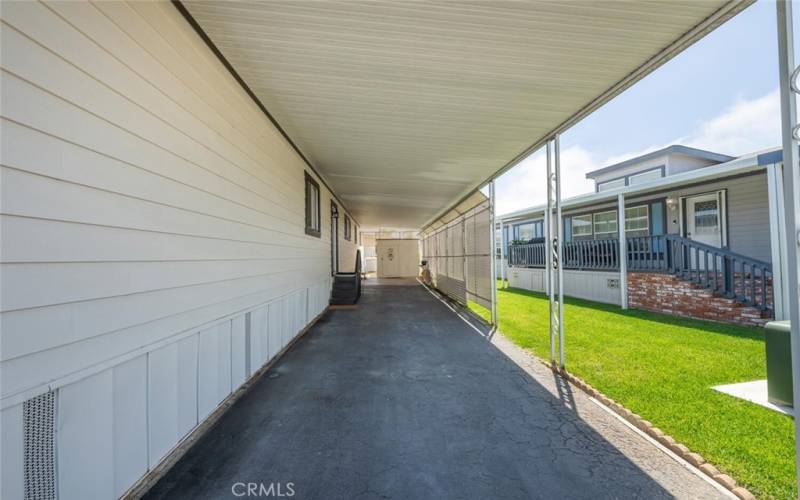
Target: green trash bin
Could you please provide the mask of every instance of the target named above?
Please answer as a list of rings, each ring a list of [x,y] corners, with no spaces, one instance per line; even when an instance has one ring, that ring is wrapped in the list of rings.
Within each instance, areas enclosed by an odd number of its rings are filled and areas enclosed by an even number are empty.
[[[790,336],[790,321],[773,321],[766,324],[765,328],[768,398],[771,403],[793,407],[793,393]]]

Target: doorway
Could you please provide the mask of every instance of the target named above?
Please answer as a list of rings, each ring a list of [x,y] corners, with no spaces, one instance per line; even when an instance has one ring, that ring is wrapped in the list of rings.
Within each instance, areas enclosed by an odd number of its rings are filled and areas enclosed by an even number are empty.
[[[334,275],[338,273],[338,263],[339,259],[338,252],[338,220],[339,214],[338,207],[335,202],[331,201],[331,274]]]
[[[724,222],[722,196],[720,192],[700,195],[685,198],[686,218],[685,237],[697,242],[716,247],[724,247]]]

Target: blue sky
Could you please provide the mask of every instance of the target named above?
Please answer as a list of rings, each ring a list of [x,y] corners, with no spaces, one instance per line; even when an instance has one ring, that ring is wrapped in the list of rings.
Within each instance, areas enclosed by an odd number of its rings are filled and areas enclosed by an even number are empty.
[[[569,130],[561,136],[562,165],[564,169],[565,197],[591,191],[591,183],[585,180],[585,172],[638,154],[674,143],[680,143],[733,155],[779,146],[779,126],[777,48],[775,4],[771,1],[760,0]],[[538,152],[497,181],[498,214],[544,202],[544,153]]]

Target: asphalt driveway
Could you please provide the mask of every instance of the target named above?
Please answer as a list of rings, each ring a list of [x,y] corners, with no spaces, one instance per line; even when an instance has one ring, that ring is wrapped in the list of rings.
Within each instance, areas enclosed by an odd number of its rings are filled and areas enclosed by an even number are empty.
[[[723,493],[639,435],[584,395],[554,377],[551,372],[499,335],[489,342],[421,286],[389,282],[366,288],[357,309],[329,311],[281,360],[246,393],[149,493],[148,498],[192,498],[291,497],[301,499],[394,499],[639,498],[724,498]]]

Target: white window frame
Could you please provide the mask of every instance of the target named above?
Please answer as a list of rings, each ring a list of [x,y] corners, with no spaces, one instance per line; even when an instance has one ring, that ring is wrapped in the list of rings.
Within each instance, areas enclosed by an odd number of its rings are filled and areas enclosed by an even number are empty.
[[[318,182],[312,176],[305,172],[305,234],[319,238],[321,237],[321,209],[320,205],[321,199],[321,190]]]
[[[593,214],[584,214],[580,215],[572,216],[571,218],[572,238],[579,237],[592,236],[594,228],[593,227]],[[589,234],[580,234],[576,233],[576,227],[575,223],[576,219],[587,218],[588,216],[588,225],[583,227],[589,227]]]
[[[618,227],[616,227],[612,230],[599,232],[596,228],[597,223],[596,218],[601,215],[609,214],[613,214],[614,216],[611,222],[613,222],[615,226],[618,226],[618,217],[617,210],[612,210],[608,211],[598,212],[592,214],[592,228],[595,236],[601,235],[618,234]]]
[[[628,184],[625,177],[621,177],[621,178],[604,181],[597,183],[597,191],[600,192],[617,188],[624,187]],[[613,184],[621,182],[620,185]]]
[[[649,205],[645,204],[646,205],[638,205],[633,207],[629,207],[625,208],[625,217],[626,233],[631,232],[636,232],[645,231],[649,234],[650,230],[649,223],[650,222],[649,215]],[[646,223],[644,228],[632,229],[628,229],[628,221],[633,218],[628,216],[628,210],[635,210],[640,209],[645,208],[645,214],[644,218]],[[639,219],[642,217],[637,217],[635,218]]]
[[[653,180],[660,179],[664,177],[664,172],[661,166],[656,168],[634,174],[629,175],[627,178],[627,185],[633,185],[637,184],[636,179],[640,179],[645,176],[651,176],[638,183],[646,182],[645,183]],[[652,177],[652,173],[658,173],[658,177]]]

